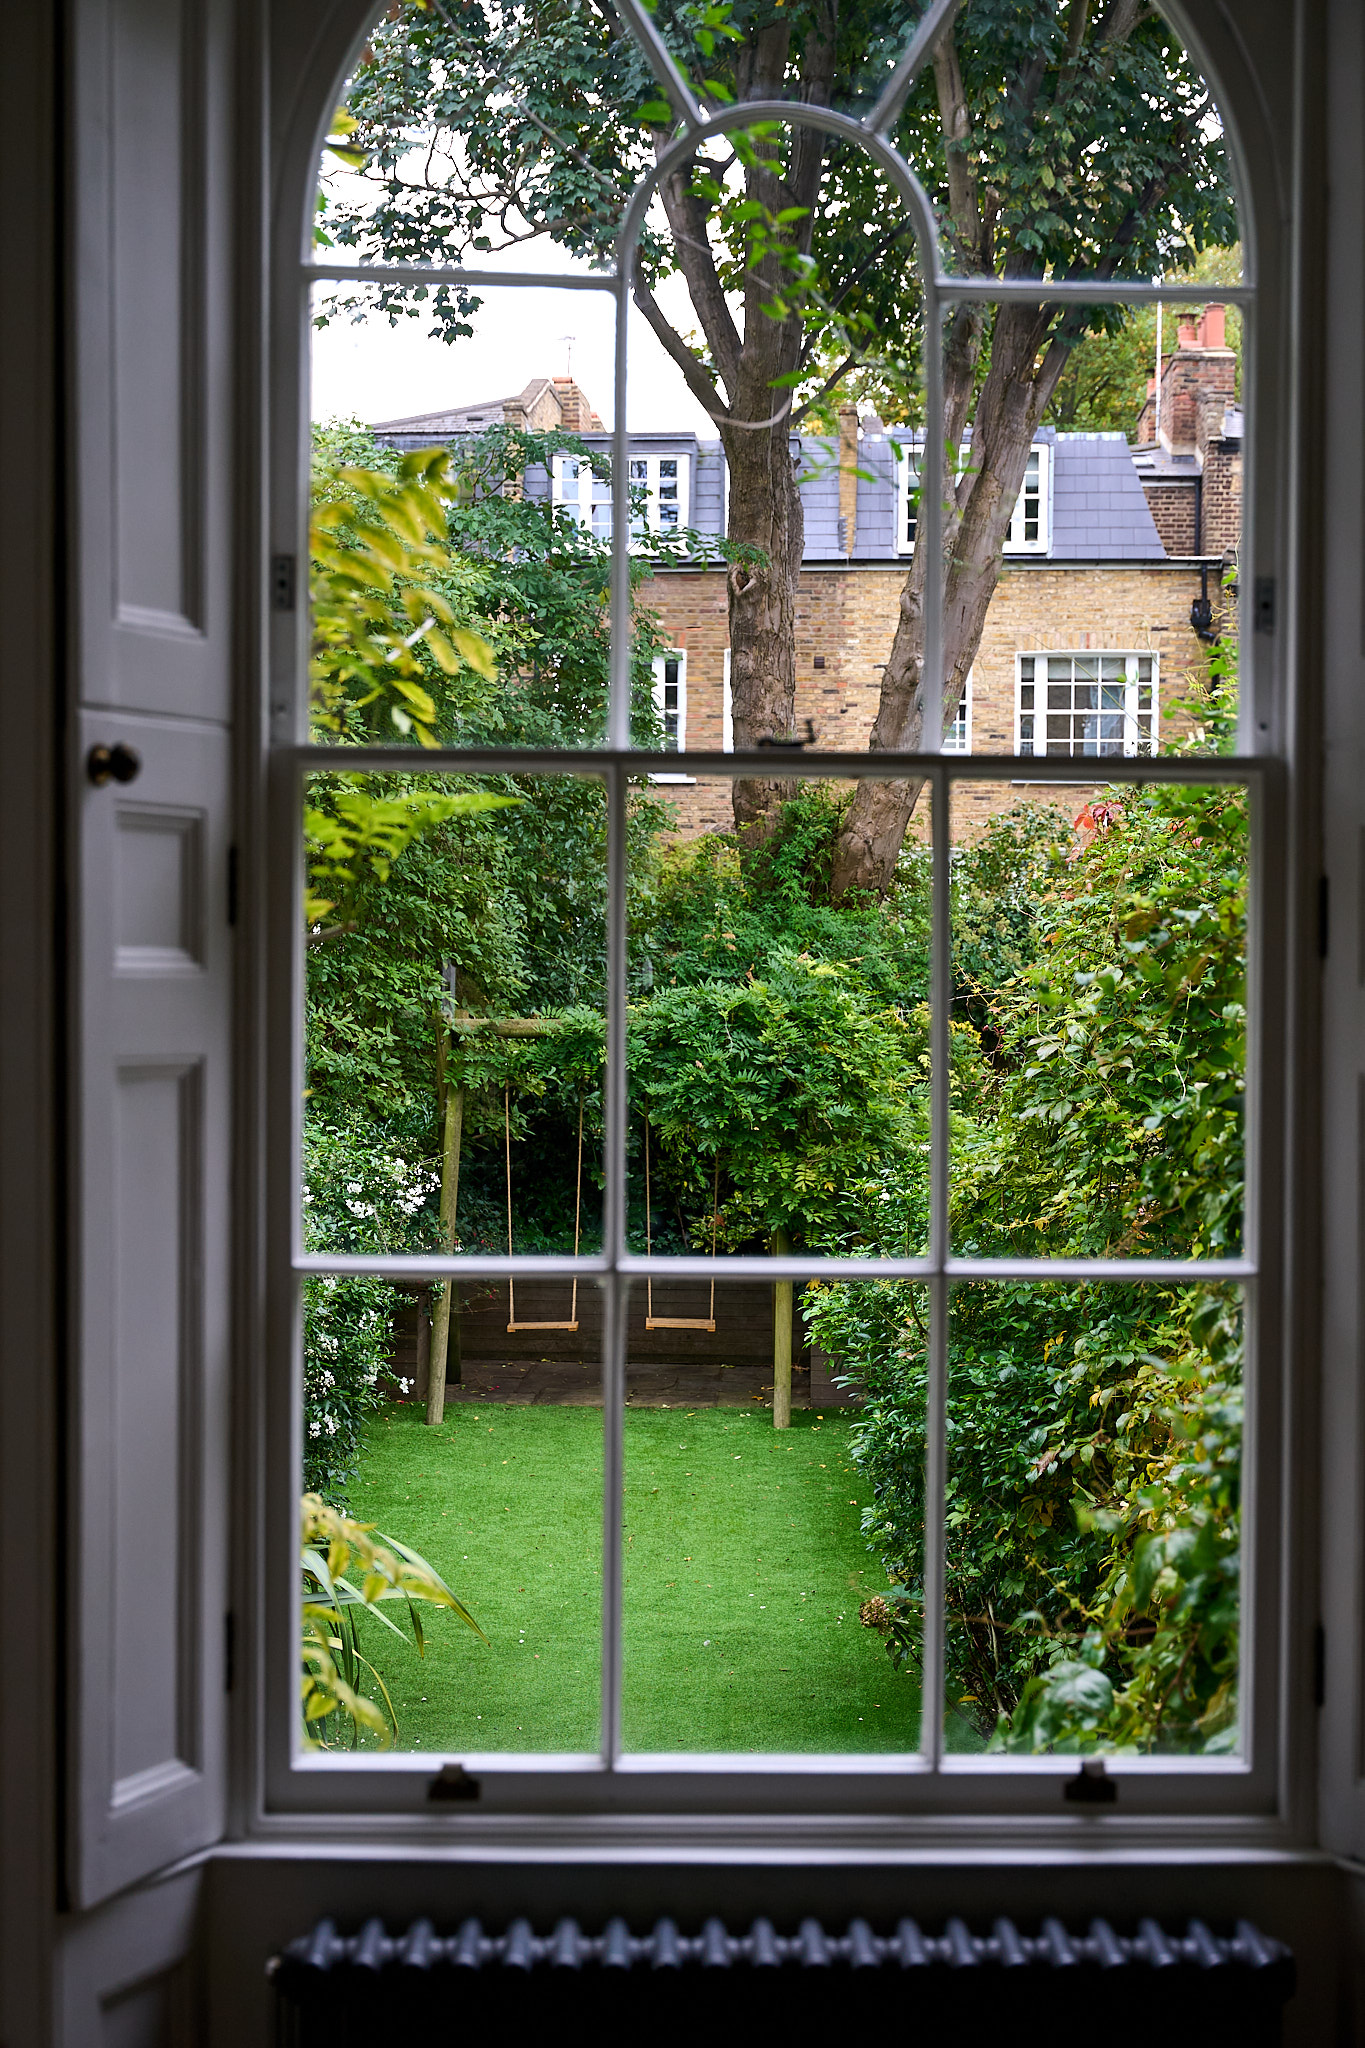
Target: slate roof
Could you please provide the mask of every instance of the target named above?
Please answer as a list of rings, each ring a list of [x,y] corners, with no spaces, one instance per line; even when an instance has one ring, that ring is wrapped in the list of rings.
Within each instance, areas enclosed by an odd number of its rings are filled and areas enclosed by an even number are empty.
[[[1150,473],[1145,450],[1136,455],[1120,433],[1061,433],[1045,427],[1036,442],[1050,447],[1051,538],[1047,553],[1007,554],[1006,560],[1021,564],[1161,561],[1167,559],[1143,490],[1141,472]],[[865,563],[897,560],[897,449],[895,437],[871,422],[861,437],[854,562]],[[807,435],[803,441],[801,489],[805,519],[805,559],[811,563],[848,560],[840,541],[837,442]],[[633,435],[632,446],[639,454],[678,452],[691,460],[689,524],[703,534],[721,533],[724,519],[724,467],[719,440],[699,441],[692,433]],[[483,428],[502,418],[505,399],[375,425],[378,439],[401,449]],[[544,501],[551,483],[544,468],[531,468],[524,479],[528,497]],[[589,451],[610,452],[611,437],[603,432],[580,436]]]
[[[1125,437],[1118,433],[1044,434],[1039,439],[1051,438],[1054,446],[1051,560],[1118,561],[1162,560],[1165,554]]]

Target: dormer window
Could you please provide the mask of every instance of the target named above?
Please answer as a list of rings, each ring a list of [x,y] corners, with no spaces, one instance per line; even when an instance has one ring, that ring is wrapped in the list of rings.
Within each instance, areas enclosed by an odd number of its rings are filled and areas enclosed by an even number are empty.
[[[1048,553],[1050,545],[1050,519],[1049,462],[1051,450],[1045,445],[1038,445],[1031,450],[1021,491],[1004,540],[1004,552]]]
[[[1004,553],[1049,553],[1051,542],[1050,446],[1039,444],[1029,454],[1023,484],[1003,542]],[[908,443],[901,445],[897,467],[897,552],[903,555],[913,553],[917,529],[919,494],[919,448]],[[970,467],[970,444],[965,444],[961,453],[961,468]]]
[[[652,534],[674,535],[688,524],[690,458],[687,454],[665,455],[652,454],[629,457],[628,480],[637,508],[632,517],[632,533],[643,540]],[[600,539],[609,541],[612,531],[612,498],[609,467],[605,460],[598,469],[581,457],[557,454],[553,459],[553,502]]]

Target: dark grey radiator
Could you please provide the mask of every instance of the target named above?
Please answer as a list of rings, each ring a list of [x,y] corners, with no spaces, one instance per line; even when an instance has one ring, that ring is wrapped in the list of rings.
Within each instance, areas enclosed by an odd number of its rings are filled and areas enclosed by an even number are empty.
[[[668,1919],[639,1936],[618,1918],[593,1937],[567,1919],[542,1936],[524,1919],[491,1936],[473,1919],[444,1937],[425,1919],[394,1935],[376,1918],[346,1937],[327,1919],[271,1960],[281,2048],[338,2048],[398,2040],[420,2026],[436,2041],[511,2042],[544,2032],[554,2043],[611,2041],[638,2027],[643,2048],[676,2041],[711,2048],[701,2030],[717,2041],[833,2043],[851,2027],[886,2029],[886,2043],[969,2042],[974,2026],[1000,2028],[1003,2043],[1081,2039],[1112,2048],[1141,2043],[1144,2048],[1263,2048],[1280,2041],[1281,2008],[1294,1989],[1289,1949],[1244,1921],[1222,1938],[1197,1920],[1176,1935],[1145,1919],[1128,1935],[1097,1919],[1081,1935],[1048,1918],[1030,1935],[1005,1918],[980,1935],[955,1918],[934,1936],[908,1918],[882,1934],[860,1919],[836,1936],[810,1918],[785,1935],[764,1918],[738,1936],[714,1917],[689,1936]]]

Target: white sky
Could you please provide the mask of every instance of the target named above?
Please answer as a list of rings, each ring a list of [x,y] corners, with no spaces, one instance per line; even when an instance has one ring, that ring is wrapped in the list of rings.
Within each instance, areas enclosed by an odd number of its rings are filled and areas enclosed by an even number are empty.
[[[474,337],[449,344],[428,338],[429,314],[391,327],[382,315],[357,324],[343,317],[313,334],[312,414],[316,418],[355,417],[366,423],[517,394],[535,377],[565,374],[571,355],[572,373],[610,429],[613,425],[614,303],[606,292],[498,288],[483,294],[484,304],[473,319]],[[717,429],[687,391],[685,380],[632,306],[627,412],[632,431],[689,430],[714,439]],[[497,267],[557,272],[575,267],[548,243],[503,254]],[[682,280],[673,278],[658,293],[665,311],[684,335],[696,325]]]

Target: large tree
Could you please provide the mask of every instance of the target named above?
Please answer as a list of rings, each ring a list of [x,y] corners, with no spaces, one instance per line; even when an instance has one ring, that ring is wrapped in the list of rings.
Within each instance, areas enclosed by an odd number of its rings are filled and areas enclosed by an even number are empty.
[[[788,434],[851,378],[874,378],[909,424],[924,423],[917,392],[923,320],[908,223],[889,187],[854,143],[764,124],[707,145],[666,177],[631,281],[639,308],[718,428],[730,473],[728,535],[741,549],[728,571],[735,745],[785,738],[793,726],[795,597],[805,535]],[[899,121],[895,140],[930,188],[952,264],[999,276],[1147,277],[1236,232],[1221,135],[1207,89],[1159,15],[1140,0],[967,0],[946,28]],[[348,96],[368,190],[331,195],[325,219],[331,239],[391,258],[460,261],[544,235],[576,255],[606,256],[618,230],[623,195],[678,134],[677,119],[606,0],[472,0],[455,15],[446,0],[414,1],[378,26]],[[1103,311],[965,303],[952,314],[945,337],[945,715],[952,717],[976,649],[1033,436],[1077,340],[1118,317]],[[659,0],[653,14],[681,66],[712,105],[779,97],[847,109],[869,106],[924,9],[914,0]],[[873,748],[915,748],[922,737],[924,598],[930,565],[920,551],[908,574],[872,740]],[[913,781],[861,784],[840,845],[834,889],[887,887],[919,789]],[[478,301],[457,286],[427,293],[387,284],[378,293],[390,315],[430,313],[447,339],[467,332]],[[736,783],[736,824],[754,826],[790,786],[779,779]],[[663,313],[657,288],[675,274],[684,281],[697,331],[684,334]]]

